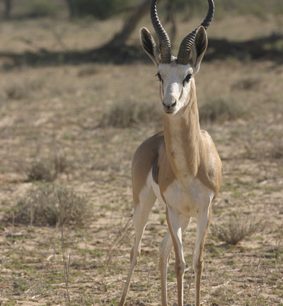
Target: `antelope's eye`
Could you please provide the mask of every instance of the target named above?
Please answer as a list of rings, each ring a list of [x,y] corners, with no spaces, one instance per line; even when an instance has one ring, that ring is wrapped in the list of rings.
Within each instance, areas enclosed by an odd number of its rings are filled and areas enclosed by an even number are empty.
[[[162,82],[163,81],[161,76],[159,72],[155,75],[157,76],[159,81]]]
[[[192,76],[192,74],[188,74],[183,81],[183,86],[184,86],[186,82],[187,84],[190,80]]]

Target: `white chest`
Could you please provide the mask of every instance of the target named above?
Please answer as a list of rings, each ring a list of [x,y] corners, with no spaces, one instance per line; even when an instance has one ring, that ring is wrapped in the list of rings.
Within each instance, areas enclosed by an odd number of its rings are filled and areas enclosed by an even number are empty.
[[[188,178],[187,185],[182,185],[179,181],[175,180],[168,186],[163,195],[167,205],[168,205],[173,209],[177,211],[181,214],[191,216],[196,216],[200,210],[207,209],[211,202],[214,196],[214,193],[200,182],[197,178]]]

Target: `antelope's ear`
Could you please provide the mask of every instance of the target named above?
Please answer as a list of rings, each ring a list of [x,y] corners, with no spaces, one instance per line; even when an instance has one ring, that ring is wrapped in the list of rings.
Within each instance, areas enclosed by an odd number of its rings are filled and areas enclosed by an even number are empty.
[[[148,55],[155,65],[158,65],[159,63],[158,49],[154,39],[150,32],[146,29],[148,28],[143,27],[140,31],[140,38],[142,46],[147,55]]]
[[[194,73],[196,73],[199,71],[201,63],[207,48],[208,44],[208,40],[205,28],[202,25],[198,30],[195,38],[194,45],[192,49],[192,58],[193,62],[192,64],[194,69]]]

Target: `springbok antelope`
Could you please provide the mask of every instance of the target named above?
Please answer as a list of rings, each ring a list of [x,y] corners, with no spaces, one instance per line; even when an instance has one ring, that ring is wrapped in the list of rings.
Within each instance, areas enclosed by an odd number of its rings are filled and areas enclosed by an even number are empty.
[[[133,221],[135,232],[135,239],[131,254],[131,263],[124,289],[119,305],[124,305],[132,276],[141,247],[141,239],[152,207],[157,199],[166,206],[166,212],[168,231],[160,246],[161,298],[163,306],[167,305],[167,268],[169,255],[173,245],[175,253],[175,268],[177,281],[178,305],[183,306],[183,280],[185,264],[182,241],[182,233],[187,227],[192,216],[197,218],[197,230],[193,261],[196,291],[195,305],[200,306],[200,285],[203,262],[203,253],[205,238],[209,222],[211,203],[219,191],[221,182],[221,161],[213,141],[207,132],[200,129],[196,90],[194,76],[198,72],[208,44],[206,30],[212,21],[215,9],[213,0],[208,0],[209,7],[207,15],[200,26],[187,35],[181,43],[177,57],[172,56],[170,40],[158,17],[156,0],[152,0],[151,9],[151,15],[152,23],[159,41],[159,46],[157,46],[153,37],[145,27],[140,31],[142,47],[157,67],[157,76],[160,81],[160,93],[164,111],[163,118],[163,131],[147,139],[138,148],[134,156],[132,166],[132,173],[134,208]]]

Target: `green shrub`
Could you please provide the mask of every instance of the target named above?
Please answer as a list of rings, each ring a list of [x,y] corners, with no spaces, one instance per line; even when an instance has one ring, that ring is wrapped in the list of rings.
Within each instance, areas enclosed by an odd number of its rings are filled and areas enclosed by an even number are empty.
[[[190,13],[194,13],[196,11],[205,11],[205,10],[207,7],[207,1],[191,0],[190,1],[186,0],[174,0],[174,6],[175,6],[177,10],[184,11],[182,10],[186,9],[190,10]]]
[[[52,1],[48,0],[29,0],[26,5],[25,11],[26,9],[26,15],[33,18],[44,17],[48,17],[56,15],[57,7]]]
[[[265,17],[266,13],[277,14],[283,14],[283,0],[259,0],[255,1],[235,0],[214,0],[216,8],[216,14],[223,13],[241,14],[242,15],[252,14],[259,17]],[[207,8],[207,0],[173,0],[176,10],[188,12],[190,16],[197,12],[203,15]]]
[[[105,19],[120,12],[121,11],[130,4],[131,4],[131,0],[72,0],[72,4],[74,9],[74,14],[77,16],[88,16],[90,15],[95,17],[99,19]]]

